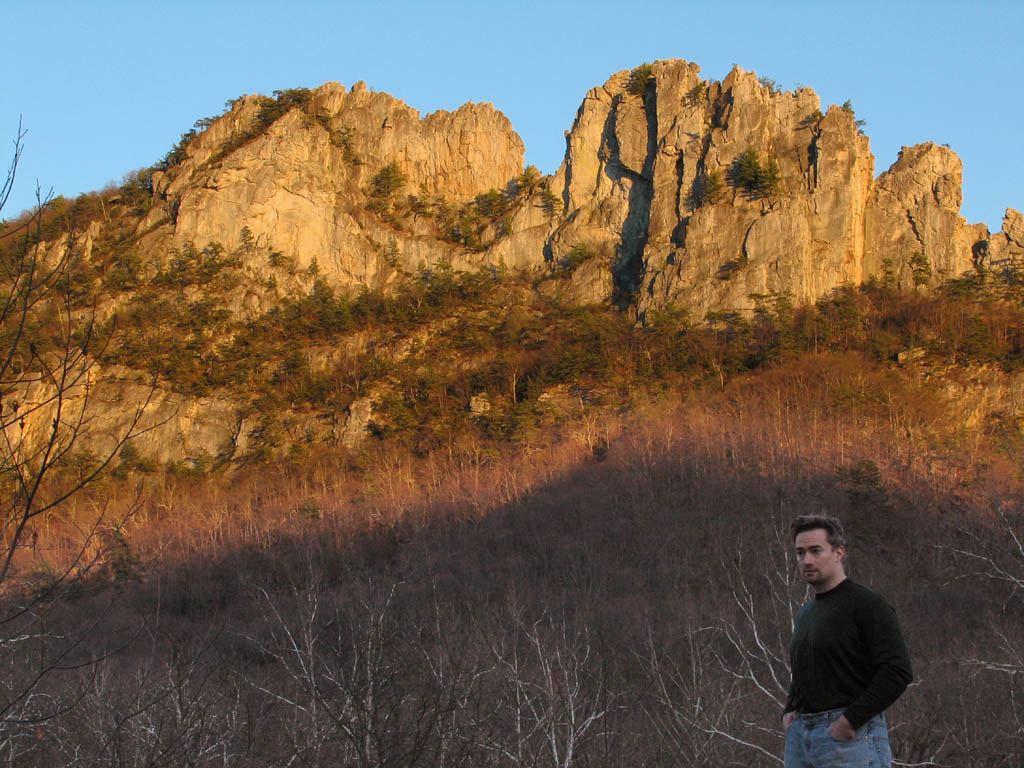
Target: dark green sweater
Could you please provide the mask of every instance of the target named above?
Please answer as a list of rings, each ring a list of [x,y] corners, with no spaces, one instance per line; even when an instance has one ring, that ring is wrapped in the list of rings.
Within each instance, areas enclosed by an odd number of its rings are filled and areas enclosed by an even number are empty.
[[[799,612],[789,648],[792,672],[792,681],[785,711],[808,713],[842,709],[853,728],[857,728],[892,704],[912,680],[912,670],[908,652],[894,610],[881,596],[861,585],[846,579],[830,591],[815,595],[815,599],[804,605]]]

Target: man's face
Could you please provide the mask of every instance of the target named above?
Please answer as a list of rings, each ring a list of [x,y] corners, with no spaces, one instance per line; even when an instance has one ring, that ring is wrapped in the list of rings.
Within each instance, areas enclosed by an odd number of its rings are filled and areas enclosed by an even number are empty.
[[[827,540],[827,532],[823,529],[818,528],[800,532],[795,539],[795,550],[799,568],[806,581],[817,593],[826,592],[839,584],[845,577],[842,559],[845,553],[845,547],[833,547]]]

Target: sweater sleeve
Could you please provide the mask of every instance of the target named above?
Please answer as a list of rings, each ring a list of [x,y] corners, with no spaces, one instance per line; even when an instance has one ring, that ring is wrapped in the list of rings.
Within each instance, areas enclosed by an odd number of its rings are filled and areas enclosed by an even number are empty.
[[[878,598],[863,606],[864,614],[859,623],[865,633],[865,639],[873,663],[871,677],[862,694],[846,708],[844,713],[853,728],[857,729],[874,716],[888,708],[902,693],[913,679],[910,658],[899,623],[894,610],[882,597]]]

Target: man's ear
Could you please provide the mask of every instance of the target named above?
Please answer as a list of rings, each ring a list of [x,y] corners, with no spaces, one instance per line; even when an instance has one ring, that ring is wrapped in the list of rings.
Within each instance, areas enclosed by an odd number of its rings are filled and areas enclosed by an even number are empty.
[[[841,562],[844,560],[846,555],[846,546],[838,546],[833,548],[838,555]]]

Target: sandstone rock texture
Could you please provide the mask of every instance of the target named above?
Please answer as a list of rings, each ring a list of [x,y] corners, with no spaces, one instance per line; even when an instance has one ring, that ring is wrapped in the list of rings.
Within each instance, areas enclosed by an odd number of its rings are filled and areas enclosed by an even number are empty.
[[[721,83],[701,80],[696,64],[677,60],[654,62],[644,94],[629,91],[630,72],[619,72],[586,96],[567,140],[567,155],[553,182],[565,201],[565,221],[552,236],[550,248],[555,255],[581,242],[615,251],[612,269],[619,303],[634,306],[640,318],[669,305],[683,306],[697,322],[712,312],[751,310],[758,295],[787,294],[796,302],[815,300],[839,285],[887,276],[904,285],[932,284],[970,269],[988,233],[982,225],[969,226],[960,215],[961,163],[953,151],[930,143],[904,149],[897,163],[876,179],[868,138],[860,133],[852,109],[832,106],[823,114],[818,98],[809,88],[787,93],[736,67]],[[742,161],[749,152],[763,168],[774,167],[776,182],[756,188],[744,183]]]
[[[400,193],[441,198],[455,206],[491,189],[503,189],[523,168],[523,144],[506,117],[489,104],[466,104],[454,112],[438,111],[421,118],[419,112],[386,93],[372,92],[359,82],[350,91],[334,82],[312,90],[310,109],[293,108],[253,138],[240,143],[246,132],[254,133],[260,106],[258,97],[244,97],[187,146],[184,162],[154,178],[154,188],[164,201],[139,227],[145,233],[162,220],[168,221],[145,237],[148,248],[179,248],[190,241],[200,247],[214,241],[230,249],[238,245],[243,227],[248,229],[255,243],[254,258],[264,260],[271,251],[283,254],[301,271],[315,262],[321,276],[344,288],[385,285],[399,268],[409,271],[444,260],[463,270],[477,267],[483,259],[412,226],[399,228],[385,224],[367,210],[367,191],[376,173],[393,162],[407,180]],[[241,145],[224,153],[234,142]]]
[[[1012,262],[1020,263],[1024,256],[1024,215],[1012,208],[1007,208],[1003,219],[1001,231],[984,240],[977,241],[974,247],[975,262],[981,267],[986,268],[1000,268]]]
[[[358,448],[369,433],[369,428],[372,418],[372,400],[368,398],[358,398],[350,405],[349,412],[341,438],[341,444],[346,448],[352,450]]]
[[[311,267],[339,288],[385,287],[403,273],[444,261],[461,270],[498,265],[523,272],[555,271],[574,248],[585,247],[601,257],[553,291],[576,303],[613,302],[644,320],[646,314],[675,304],[699,322],[712,312],[750,311],[759,295],[786,294],[795,302],[813,301],[842,284],[884,277],[906,287],[932,285],[986,262],[999,263],[1019,252],[1024,235],[1020,214],[1009,210],[1003,232],[994,234],[961,218],[961,162],[952,150],[929,143],[904,148],[895,164],[876,178],[873,155],[851,109],[832,105],[825,110],[809,87],[787,92],[737,67],[721,82],[702,80],[698,65],[680,59],[649,64],[649,78],[642,93],[625,70],[586,94],[567,138],[565,160],[545,185],[562,206],[553,216],[534,203],[518,207],[484,248],[468,248],[445,239],[418,213],[399,222],[382,220],[367,209],[373,176],[392,162],[408,180],[401,193],[459,206],[490,190],[505,191],[523,169],[523,144],[506,117],[488,104],[468,104],[453,112],[420,113],[387,94],[330,82],[310,92],[311,108],[289,110],[249,141],[236,141],[259,122],[262,97],[243,97],[188,144],[183,163],[153,179],[160,201],[139,228],[145,247],[169,249],[215,241],[232,249],[246,227],[255,242],[250,273],[260,276],[270,253],[283,253],[300,272]],[[742,165],[751,158],[771,179],[754,185]]]

